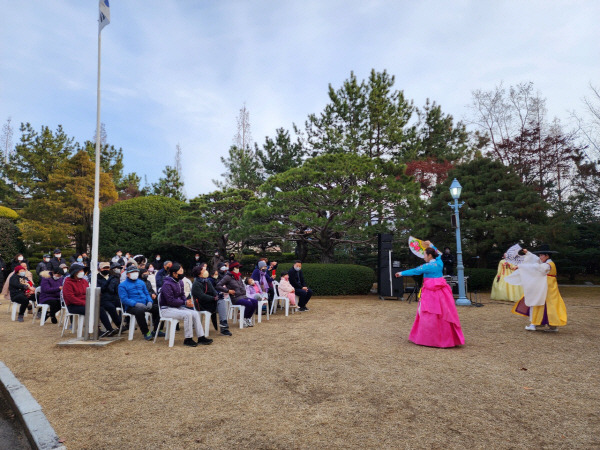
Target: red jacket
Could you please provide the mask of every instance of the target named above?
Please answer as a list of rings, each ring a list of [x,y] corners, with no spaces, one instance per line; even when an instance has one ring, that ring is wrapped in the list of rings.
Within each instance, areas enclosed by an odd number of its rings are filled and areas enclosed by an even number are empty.
[[[86,290],[89,285],[87,280],[83,279],[73,278],[69,276],[65,280],[63,287],[63,297],[66,305],[78,305],[85,306],[86,302]]]

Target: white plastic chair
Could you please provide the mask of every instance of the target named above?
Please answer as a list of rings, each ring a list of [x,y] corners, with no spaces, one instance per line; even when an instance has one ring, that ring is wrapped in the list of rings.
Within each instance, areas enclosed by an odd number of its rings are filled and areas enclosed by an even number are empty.
[[[268,302],[268,296],[267,298],[258,302],[258,323],[262,323],[262,314],[263,306],[267,304],[266,313],[266,319],[270,321],[270,314]]]
[[[282,301],[285,309],[285,316],[288,316],[290,308],[291,308],[293,314],[298,307],[298,298],[296,295],[296,305],[290,305],[290,299],[286,296],[281,296],[279,293],[279,282],[273,281],[274,292],[274,296],[272,305],[271,310],[271,314],[275,313],[277,308]]]
[[[241,305],[233,305],[229,295],[227,293],[224,297],[227,304],[227,314],[228,320],[232,320],[235,324],[238,317],[238,310],[239,312],[239,328],[242,329],[244,328],[244,322],[243,320],[245,312],[245,306]],[[235,309],[235,314],[234,312]]]
[[[76,324],[77,326],[77,337],[79,338],[83,337],[83,329],[85,321],[85,315],[70,313],[64,302],[62,295],[61,296],[61,305],[64,309],[64,312],[61,313],[61,318],[63,322],[61,337],[63,337],[64,333],[68,326],[69,321],[69,317],[73,317],[73,322],[71,328],[71,332],[74,332]]]
[[[121,324],[120,324],[118,336],[121,336],[125,316],[130,318],[128,334],[128,340],[133,340],[134,335],[136,327],[136,319],[134,315],[126,312],[121,301]],[[152,317],[151,313],[146,311],[145,314],[145,318],[149,328],[153,325],[152,322]]]
[[[39,304],[38,301],[39,295],[41,291],[41,287],[38,286],[35,290],[34,298],[35,298],[32,312],[33,318],[32,323],[34,323],[38,313],[41,311],[40,326],[44,326],[47,312],[49,309],[50,305],[46,304]]]
[[[209,337],[209,330],[211,318],[211,312],[207,311],[196,311],[200,316],[200,317],[203,322],[204,333],[205,337]]]
[[[160,325],[163,321],[165,324],[165,340],[169,339],[169,347],[173,347],[174,343],[176,327],[178,323],[178,319],[172,318],[167,318],[162,316],[162,309],[160,305],[160,294],[159,292],[157,299],[156,299],[158,303],[160,320],[156,328],[158,330],[160,329]],[[155,334],[154,341],[155,344],[159,333],[158,332]]]

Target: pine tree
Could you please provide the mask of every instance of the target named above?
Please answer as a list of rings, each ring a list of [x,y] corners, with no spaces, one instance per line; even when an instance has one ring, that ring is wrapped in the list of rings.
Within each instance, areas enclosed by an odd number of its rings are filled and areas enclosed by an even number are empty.
[[[185,201],[185,197],[182,191],[183,189],[183,183],[176,169],[171,166],[166,166],[163,172],[164,177],[160,178],[157,183],[152,184],[152,194],[161,196],[174,198],[181,201]]]
[[[255,147],[256,154],[264,170],[265,175],[269,176],[284,172],[292,168],[301,166],[305,155],[305,151],[302,144],[298,138],[295,143],[291,141],[289,131],[280,128],[277,129],[275,138],[266,137],[262,149],[259,149],[257,145]]]

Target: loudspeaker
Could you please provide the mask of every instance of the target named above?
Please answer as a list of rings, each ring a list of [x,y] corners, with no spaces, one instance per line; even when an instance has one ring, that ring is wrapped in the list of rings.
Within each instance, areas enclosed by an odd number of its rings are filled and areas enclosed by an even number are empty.
[[[392,253],[393,241],[393,234],[378,234],[378,293],[380,297],[402,297],[403,293],[403,283],[401,278],[395,278],[395,273],[399,271],[399,262],[394,260]]]

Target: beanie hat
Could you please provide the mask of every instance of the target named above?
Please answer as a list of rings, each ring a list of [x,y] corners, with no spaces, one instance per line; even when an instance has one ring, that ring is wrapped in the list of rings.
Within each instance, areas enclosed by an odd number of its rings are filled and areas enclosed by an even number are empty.
[[[258,262],[258,267],[259,269],[267,266],[266,262],[262,260]]]
[[[229,270],[233,270],[234,268],[239,267],[237,268],[241,267],[241,264],[239,262],[236,261],[232,262],[229,266]]]
[[[84,266],[79,264],[74,264],[70,267],[69,272],[69,274],[72,276],[76,275],[76,274],[82,270],[84,270]]]
[[[24,266],[20,265],[17,265],[14,270],[15,273],[17,273],[21,270],[27,270]]]

